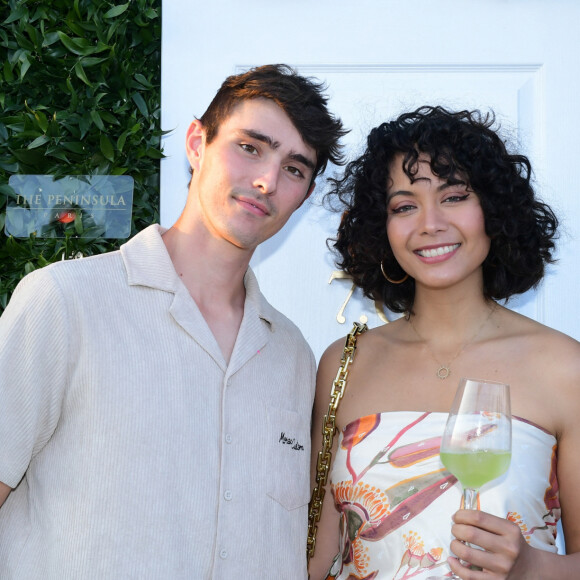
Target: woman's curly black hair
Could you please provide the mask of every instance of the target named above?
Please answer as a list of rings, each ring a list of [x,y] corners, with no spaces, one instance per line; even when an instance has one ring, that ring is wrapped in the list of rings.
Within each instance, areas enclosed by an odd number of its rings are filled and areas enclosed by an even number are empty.
[[[538,284],[543,277],[546,264],[554,262],[553,255],[558,220],[550,208],[536,198],[530,182],[531,166],[526,156],[508,153],[504,142],[493,129],[495,117],[490,113],[484,115],[478,111],[451,112],[441,107],[423,106],[415,111],[401,115],[397,119],[374,128],[368,137],[366,150],[361,156],[348,164],[341,179],[331,179],[330,198],[337,196],[345,209],[336,238],[330,240],[338,255],[337,265],[351,276],[367,297],[381,300],[391,312],[410,312],[414,303],[415,283],[411,277],[401,284],[393,284],[386,281],[381,272],[381,260],[388,277],[397,280],[406,276],[395,259],[388,241],[386,229],[387,213],[386,199],[390,165],[397,154],[404,154],[403,169],[412,181],[416,172],[419,153],[429,156],[432,173],[445,180],[464,179],[479,197],[485,220],[485,230],[491,241],[490,251],[483,264],[484,296],[489,299],[502,300],[524,292]]]

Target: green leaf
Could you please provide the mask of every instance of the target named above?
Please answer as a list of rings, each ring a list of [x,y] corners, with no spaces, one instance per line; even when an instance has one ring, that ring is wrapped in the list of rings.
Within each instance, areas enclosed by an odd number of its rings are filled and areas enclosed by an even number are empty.
[[[157,11],[152,8],[149,8],[145,10],[144,14],[147,18],[151,19],[154,19],[158,17],[158,15]]]
[[[105,131],[105,127],[100,116],[98,111],[94,110],[91,110],[90,114],[91,118],[95,124],[101,131]]]
[[[29,261],[25,264],[24,268],[24,272],[25,274],[29,274],[35,270],[36,269],[33,263]]]
[[[114,149],[112,144],[106,135],[100,135],[100,149],[103,154],[105,158],[114,163]]]
[[[23,53],[19,59],[20,63],[20,75],[19,75],[21,82],[29,69],[31,65],[31,64],[26,53]]]
[[[86,148],[85,147],[82,143],[78,142],[61,142],[62,146],[69,151],[79,154],[86,154],[87,152]]]
[[[63,31],[58,31],[57,34],[63,45],[71,52],[80,56],[83,56],[83,52],[79,46],[67,35]]]
[[[3,67],[3,72],[6,82],[11,83],[13,82],[14,78],[13,71],[12,73],[12,68],[8,60],[5,60]]]
[[[98,47],[90,44],[86,39],[80,38],[72,38],[67,35],[61,31],[58,31],[57,33],[63,45],[71,52],[79,56],[86,56],[98,51]]]
[[[132,98],[136,105],[139,110],[144,117],[148,117],[149,115],[148,109],[145,101],[142,96],[138,93],[133,93]]]
[[[117,148],[121,153],[123,149],[128,135],[128,131],[124,131],[118,139],[117,142]]]
[[[82,62],[83,67],[89,68],[97,65],[107,61],[107,58],[103,57],[84,57],[81,62]]]
[[[41,146],[45,144],[51,140],[45,135],[41,135],[35,139],[29,144],[27,148],[29,149],[33,149]]]
[[[74,67],[75,73],[80,80],[81,80],[90,87],[92,87],[92,83],[89,80],[80,61],[77,61]]]
[[[125,12],[129,6],[130,2],[125,4],[116,6],[112,8],[104,14],[105,19],[106,18],[113,18],[118,16]]]
[[[35,117],[42,131],[46,132],[48,128],[48,121],[46,117],[41,111],[37,111],[36,113],[35,111]]]
[[[71,97],[71,101],[70,104],[71,110],[76,110],[78,103],[78,96],[72,84],[70,77],[69,76],[66,80],[66,87]]]
[[[81,139],[85,137],[91,126],[90,117],[84,116],[78,120],[78,124],[80,131],[80,135]]]
[[[49,32],[44,35],[42,45],[43,48],[50,46],[59,40],[59,36],[58,32]]]
[[[138,73],[134,75],[135,80],[136,80],[142,85],[146,88],[149,89],[153,88],[153,85],[140,73]]]
[[[105,121],[109,123],[119,125],[119,120],[112,114],[106,111],[99,111],[100,117]]]
[[[45,154],[48,156],[50,156],[60,160],[67,164],[70,164],[70,160],[62,149],[48,148]]]
[[[0,187],[0,193],[7,196],[14,196],[17,194],[14,190],[10,185],[6,184],[1,184]]]
[[[149,158],[156,159],[160,159],[164,158],[164,154],[160,151],[156,149],[147,149],[146,154]]]
[[[11,10],[9,16],[3,22],[4,25],[9,24],[13,22],[18,21],[28,16],[28,10],[24,4],[20,4],[15,10]]]

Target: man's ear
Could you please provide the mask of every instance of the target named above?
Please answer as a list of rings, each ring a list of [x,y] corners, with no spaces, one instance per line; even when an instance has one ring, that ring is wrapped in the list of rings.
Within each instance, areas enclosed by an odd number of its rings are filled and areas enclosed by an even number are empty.
[[[315,187],[316,184],[313,180],[304,198],[300,204],[297,208],[297,209],[302,206],[303,203],[309,198],[313,191]]]
[[[193,171],[198,170],[200,165],[203,149],[205,142],[205,134],[201,122],[196,119],[190,125],[187,131],[186,138],[186,151],[187,157]]]

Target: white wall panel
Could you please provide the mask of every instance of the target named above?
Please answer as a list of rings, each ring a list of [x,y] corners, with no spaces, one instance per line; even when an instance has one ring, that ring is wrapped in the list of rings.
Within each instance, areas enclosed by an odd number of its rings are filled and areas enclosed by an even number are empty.
[[[198,3],[182,0],[166,0],[163,4],[163,128],[173,132],[165,141],[166,160],[162,163],[162,223],[168,227],[177,218],[186,198],[188,176],[183,144],[186,127],[195,115],[201,115],[224,77],[249,66],[271,62],[288,62],[304,73],[328,81],[332,109],[353,130],[346,140],[351,153],[358,152],[370,127],[421,104],[442,104],[454,108],[493,108],[510,137],[532,160],[542,198],[554,205],[565,230],[559,248],[560,262],[552,268],[540,290],[530,292],[509,306],[580,339],[580,320],[576,289],[580,275],[580,239],[580,195],[576,170],[580,153],[577,143],[580,129],[576,103],[580,90],[580,65],[576,26],[580,19],[580,3],[569,0],[414,0],[364,0],[354,3],[341,0],[278,2],[251,0],[241,3],[232,0]],[[335,267],[324,241],[334,233],[339,218],[319,206],[320,190],[313,200],[298,211],[284,231],[257,250],[253,264],[266,297],[300,326],[318,356],[333,339],[344,335],[361,315],[367,316],[371,325],[382,323],[374,311],[374,305],[356,293],[344,309],[345,325],[335,320],[351,286],[347,280],[328,282]]]

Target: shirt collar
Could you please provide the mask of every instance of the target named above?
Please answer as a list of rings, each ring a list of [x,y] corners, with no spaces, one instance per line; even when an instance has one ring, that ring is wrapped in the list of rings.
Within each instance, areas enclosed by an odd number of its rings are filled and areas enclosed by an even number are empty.
[[[167,230],[155,223],[143,230],[126,243],[122,245],[120,249],[125,265],[129,285],[137,285],[146,286],[169,292],[176,293],[182,283],[174,267],[166,247],[161,236]],[[245,311],[250,307],[256,312],[258,317],[267,322],[272,331],[273,327],[276,311],[267,301],[259,290],[258,280],[249,266],[244,277],[246,293]]]
[[[246,291],[246,302],[245,307],[247,310],[249,303],[253,306],[258,316],[268,324],[271,330],[273,330],[274,320],[276,311],[268,302],[260,291],[257,278],[249,266],[244,277],[244,284]]]
[[[166,230],[155,223],[139,233],[120,248],[126,270],[129,285],[138,285],[147,286],[169,292],[176,292],[179,279],[161,236]]]

